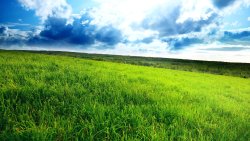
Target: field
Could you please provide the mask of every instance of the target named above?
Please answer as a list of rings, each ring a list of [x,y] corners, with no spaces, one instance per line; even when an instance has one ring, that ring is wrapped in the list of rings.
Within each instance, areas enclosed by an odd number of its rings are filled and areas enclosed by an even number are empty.
[[[0,51],[0,140],[45,140],[127,140],[204,140],[247,141],[250,137],[250,93],[249,64],[234,64],[214,62],[200,62],[190,61],[192,65],[185,63],[181,67],[180,63],[175,64],[177,70],[166,69],[173,65],[174,60],[169,62],[162,60],[159,64],[160,69],[152,63],[151,67],[147,66],[131,65],[136,63],[136,59],[129,59],[131,64],[125,64],[120,61],[105,60],[105,57],[99,56],[103,61],[92,60],[86,55],[80,55],[72,53],[57,53],[9,51]],[[224,69],[220,69],[213,64],[222,64]],[[212,70],[220,70],[221,73],[212,72]],[[210,73],[223,74],[223,75],[208,74]],[[146,57],[144,62],[149,62]],[[203,69],[211,65],[211,68]],[[114,56],[112,59],[116,60]]]
[[[233,63],[221,62],[207,61],[185,60],[181,59],[159,58],[146,57],[126,56],[111,55],[101,54],[96,54],[78,53],[72,52],[44,51],[23,51],[26,52],[37,53],[42,54],[40,53],[52,55],[67,56],[81,58],[94,60],[101,61],[115,62],[120,63],[137,65],[154,67],[159,68],[164,68],[178,70],[190,71],[195,72],[199,72],[215,74],[231,76],[235,76],[245,78],[250,78],[250,64],[246,63]]]

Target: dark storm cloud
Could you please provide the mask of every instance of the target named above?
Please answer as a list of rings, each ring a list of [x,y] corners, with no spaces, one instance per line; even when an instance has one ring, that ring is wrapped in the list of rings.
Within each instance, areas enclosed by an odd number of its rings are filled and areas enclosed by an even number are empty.
[[[232,4],[237,0],[212,0],[214,5],[218,8],[223,8]]]

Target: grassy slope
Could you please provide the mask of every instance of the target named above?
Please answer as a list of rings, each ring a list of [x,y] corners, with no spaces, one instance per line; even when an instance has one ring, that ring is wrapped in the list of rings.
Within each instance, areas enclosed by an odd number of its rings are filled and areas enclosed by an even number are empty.
[[[203,61],[187,60],[177,59],[160,58],[142,57],[126,56],[110,55],[94,54],[78,53],[68,52],[48,51],[27,51],[29,52],[42,54],[58,55],[75,57],[101,61],[117,62],[120,63],[131,64],[138,65],[155,67],[160,68],[165,68],[179,70],[198,72],[202,72],[221,75],[234,76],[245,78],[250,78],[250,64],[248,63],[231,63],[225,62]]]
[[[250,128],[250,80],[234,77],[164,69],[106,62],[101,62],[70,57],[46,55],[29,53],[7,52],[0,52],[0,140],[21,139],[25,140],[29,139],[38,140],[75,140],[76,138],[87,140],[131,140],[140,139],[151,140],[170,140],[183,139],[188,140],[192,139],[197,140],[246,140],[250,138],[249,132]]]

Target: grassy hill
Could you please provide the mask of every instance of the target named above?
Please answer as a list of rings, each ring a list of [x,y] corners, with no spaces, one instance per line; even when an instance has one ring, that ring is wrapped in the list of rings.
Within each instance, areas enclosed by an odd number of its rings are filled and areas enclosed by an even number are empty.
[[[23,52],[27,52],[52,55],[67,56],[81,58],[94,60],[101,61],[117,62],[118,63],[130,64],[160,68],[164,68],[178,70],[190,71],[195,72],[199,72],[215,74],[231,76],[235,76],[245,78],[250,78],[250,64],[248,63],[235,63],[223,62],[209,61],[187,60],[180,59],[160,58],[145,57],[127,56],[111,55],[99,54],[95,54],[79,53],[71,52],[49,51],[25,51]]]
[[[250,79],[228,76],[209,74],[197,72],[191,72],[126,64],[91,60],[61,55],[50,55],[39,53],[35,53],[12,51],[0,51],[0,140],[94,140],[211,140],[223,140],[227,141],[234,140],[248,140],[250,136]],[[242,71],[245,74],[249,74],[249,72]]]

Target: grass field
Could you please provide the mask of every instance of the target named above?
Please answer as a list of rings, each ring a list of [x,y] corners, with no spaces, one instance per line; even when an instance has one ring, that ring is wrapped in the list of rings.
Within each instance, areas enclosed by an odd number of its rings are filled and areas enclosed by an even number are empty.
[[[235,63],[221,62],[209,61],[187,60],[180,59],[160,58],[145,57],[127,56],[112,55],[100,54],[93,54],[81,53],[69,52],[49,51],[22,51],[24,52],[39,53],[52,55],[67,56],[81,58],[95,60],[99,61],[118,62],[116,63],[130,64],[143,66],[147,66],[159,68],[164,68],[177,70],[181,70],[194,72],[198,72],[223,75],[231,76],[235,76],[245,78],[250,78],[250,64],[248,63]]]
[[[73,57],[13,51],[0,51],[0,140],[85,140],[192,140],[203,140],[248,141],[250,138],[250,79],[236,77],[184,71],[133,65],[126,64],[91,60]]]

